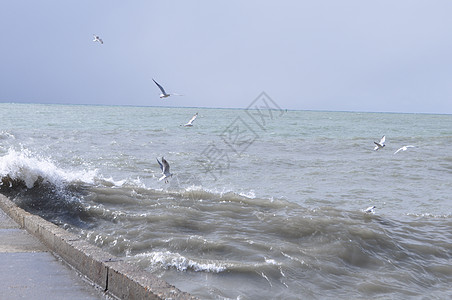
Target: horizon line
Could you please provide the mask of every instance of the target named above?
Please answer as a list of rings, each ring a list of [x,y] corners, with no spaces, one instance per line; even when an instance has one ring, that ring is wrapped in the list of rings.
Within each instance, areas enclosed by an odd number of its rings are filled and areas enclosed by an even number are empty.
[[[81,106],[118,107],[139,107],[162,108],[185,108],[190,109],[194,108],[201,109],[220,109],[241,110],[245,110],[249,108],[237,107],[217,107],[195,106],[179,106],[157,105],[144,105],[122,104],[103,104],[81,103],[52,103],[30,102],[15,102],[5,101],[7,102],[0,101],[0,104],[19,104],[28,105],[32,104],[39,105],[54,105]],[[317,112],[333,112],[356,113],[377,113],[400,114],[418,114],[441,115],[452,115],[452,113],[426,112],[408,112],[386,111],[345,110],[339,110],[317,109],[296,109],[283,108],[279,109],[272,109],[276,111],[280,110],[287,111],[294,111]]]

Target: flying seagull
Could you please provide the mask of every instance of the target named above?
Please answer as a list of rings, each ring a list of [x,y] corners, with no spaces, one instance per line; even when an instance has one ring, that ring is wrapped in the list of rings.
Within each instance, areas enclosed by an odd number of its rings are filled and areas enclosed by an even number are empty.
[[[157,157],[157,162],[159,163],[163,176],[159,178],[159,182],[160,181],[164,179],[165,179],[165,183],[168,183],[168,177],[172,177],[173,174],[170,173],[170,167],[167,161],[162,156],[162,164]]]
[[[381,142],[374,142],[375,146],[376,145],[374,149],[374,150],[378,150],[383,148],[384,146],[385,148],[385,136],[383,136],[380,141]]]
[[[376,206],[372,206],[368,207],[365,211],[364,209],[364,213],[368,214],[370,213],[374,214],[375,213],[374,208],[375,210]]]
[[[98,43],[103,44],[103,40],[98,36],[94,34],[93,33],[94,38],[93,41],[96,42],[100,42]]]
[[[396,151],[393,153],[395,154],[401,151],[405,151],[409,148],[416,147],[412,145],[407,145],[405,146],[404,146],[400,148]]]
[[[187,123],[182,126],[188,127],[192,127],[194,125],[192,124],[195,119],[197,118],[198,114],[197,112]]]
[[[152,79],[154,82],[159,88],[161,92],[160,96],[159,97],[163,99],[164,98],[166,98],[173,95],[180,96],[181,96],[180,94],[172,93],[166,93],[163,87],[153,79]]]

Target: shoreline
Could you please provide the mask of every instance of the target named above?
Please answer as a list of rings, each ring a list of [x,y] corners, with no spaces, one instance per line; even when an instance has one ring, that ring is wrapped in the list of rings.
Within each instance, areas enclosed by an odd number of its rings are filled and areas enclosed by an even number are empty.
[[[162,280],[115,256],[110,254],[91,244],[79,237],[38,216],[27,212],[18,206],[4,195],[0,194],[0,208],[9,216],[23,228],[41,241],[49,250],[82,275],[90,282],[94,285],[105,291],[106,295],[122,299],[176,299],[185,300],[197,298],[187,293],[182,291]]]

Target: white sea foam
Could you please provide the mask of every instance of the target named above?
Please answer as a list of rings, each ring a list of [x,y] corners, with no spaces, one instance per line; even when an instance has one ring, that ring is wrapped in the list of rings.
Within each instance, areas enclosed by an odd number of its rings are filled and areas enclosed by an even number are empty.
[[[15,136],[7,131],[1,130],[0,131],[0,139],[6,139],[10,138],[11,139],[15,139]]]
[[[236,192],[231,189],[227,189],[225,188],[221,189],[213,188],[208,188],[204,186],[198,185],[192,185],[185,188],[181,192],[182,195],[189,198],[200,200],[210,199],[213,198],[220,199],[220,201],[224,203],[231,202],[251,201],[256,199],[256,193],[252,190],[245,192]]]
[[[162,267],[167,269],[170,268],[175,268],[179,271],[183,271],[192,270],[197,272],[201,271],[217,273],[225,271],[228,267],[226,265],[211,261],[195,261],[191,259],[187,258],[183,256],[178,253],[174,253],[169,251],[156,251],[152,252],[149,252],[136,255],[136,257],[144,257],[150,260],[152,265]]]
[[[280,263],[276,262],[276,261],[275,259],[265,258],[265,262],[268,264],[273,265],[280,265]]]
[[[51,160],[32,153],[29,150],[23,149],[19,152],[13,149],[9,149],[8,153],[0,158],[0,176],[3,177],[8,176],[14,180],[22,180],[28,188],[32,188],[37,180],[41,180],[59,186],[63,183],[74,182],[79,182],[92,183],[96,175],[96,171],[90,170],[89,171],[83,170],[81,171],[65,170],[55,165]]]
[[[254,190],[251,190],[247,192],[243,192],[239,193],[239,195],[244,197],[252,199],[256,198],[256,195]]]
[[[405,215],[414,217],[431,218],[450,218],[452,217],[452,213],[440,214],[422,213],[408,213]]]
[[[121,187],[131,186],[145,189],[146,185],[142,182],[141,178],[135,178],[119,179],[115,179],[111,176],[107,178],[108,177],[103,177],[97,174],[96,179],[97,177],[97,182],[103,185],[108,186],[112,186],[120,188]]]

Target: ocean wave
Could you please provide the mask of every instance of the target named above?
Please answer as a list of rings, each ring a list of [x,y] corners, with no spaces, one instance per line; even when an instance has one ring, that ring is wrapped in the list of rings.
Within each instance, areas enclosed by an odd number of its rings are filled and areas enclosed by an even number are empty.
[[[231,190],[224,189],[220,191],[216,189],[209,189],[202,186],[196,186],[193,185],[183,188],[178,191],[172,192],[181,196],[182,197],[197,200],[220,199],[223,201],[242,201],[248,199],[254,199],[255,195],[252,193],[237,193]]]
[[[408,213],[405,215],[409,216],[423,218],[430,219],[428,218],[437,219],[447,219],[452,218],[452,213],[448,212],[450,213],[441,214],[423,213]]]
[[[13,182],[21,182],[29,189],[33,187],[36,182],[44,182],[52,184],[58,187],[69,182],[74,182],[93,183],[97,173],[97,170],[84,170],[80,171],[72,170],[65,170],[59,167],[48,158],[45,158],[26,149],[19,151],[13,149],[9,149],[7,154],[1,157],[0,158],[0,177],[6,179],[2,181],[9,179]]]
[[[151,269],[175,269],[181,272],[192,271],[196,272],[219,273],[229,271],[237,272],[245,274],[250,273],[257,273],[268,272],[274,267],[278,268],[282,264],[273,259],[267,258],[264,257],[264,261],[260,262],[251,262],[241,261],[243,262],[223,261],[210,259],[188,258],[176,252],[166,251],[153,251],[137,254],[133,257],[129,257],[130,259],[139,261],[146,260],[151,267]]]
[[[51,159],[43,157],[26,149],[19,151],[13,149],[9,149],[8,153],[0,158],[0,192],[9,197],[21,207],[30,212],[38,215],[56,224],[63,225],[68,223],[74,226],[86,228],[91,226],[96,221],[90,218],[81,201],[86,193],[86,187],[93,183],[96,176],[96,171],[76,170],[69,170],[58,167]]]
[[[201,201],[206,200],[213,200],[218,201],[221,203],[239,203],[254,206],[262,206],[270,208],[296,207],[299,206],[285,199],[276,197],[266,198],[256,196],[255,190],[243,191],[236,191],[229,189],[215,189],[209,188],[199,185],[191,185],[174,191],[168,191],[168,193],[178,198],[182,198]]]
[[[19,152],[14,149],[9,149],[6,155],[0,157],[0,176],[1,180],[0,185],[8,186],[10,188],[22,188],[31,189],[36,186],[46,184],[57,190],[74,189],[81,187],[90,188],[96,187],[113,188],[131,187],[134,188],[145,188],[144,183],[138,178],[131,178],[115,180],[111,177],[105,177],[100,174],[97,169],[78,169],[71,167],[63,167],[59,166],[50,158],[42,156],[27,149],[21,149]]]
[[[0,139],[15,139],[15,136],[11,133],[7,131],[4,130],[0,130]]]
[[[197,272],[201,271],[217,273],[227,270],[227,266],[226,264],[213,261],[209,260],[200,260],[190,259],[181,255],[181,254],[168,251],[155,251],[151,252],[137,254],[135,257],[139,259],[144,258],[150,261],[151,266],[155,267],[168,269],[169,268],[174,268],[179,271],[183,271],[192,270]]]

